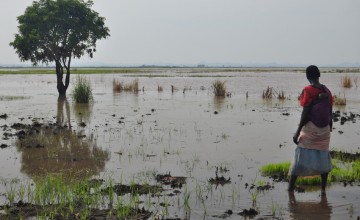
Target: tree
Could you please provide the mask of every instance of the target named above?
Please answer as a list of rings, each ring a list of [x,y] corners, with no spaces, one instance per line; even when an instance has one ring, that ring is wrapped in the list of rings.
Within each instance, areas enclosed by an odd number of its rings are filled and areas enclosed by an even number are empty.
[[[34,66],[40,63],[49,64],[55,62],[57,81],[57,88],[59,95],[65,97],[70,81],[70,68],[72,58],[79,58],[88,53],[91,59],[96,51],[96,44],[97,40],[110,36],[109,31],[104,22],[106,18],[99,16],[99,14],[91,9],[94,1],[74,0],[40,0],[34,1],[31,5],[27,7],[24,14],[17,17],[19,25],[18,28],[19,33],[15,34],[15,39],[10,44],[16,51],[21,61],[31,61]],[[65,83],[63,80],[64,68],[66,72]]]

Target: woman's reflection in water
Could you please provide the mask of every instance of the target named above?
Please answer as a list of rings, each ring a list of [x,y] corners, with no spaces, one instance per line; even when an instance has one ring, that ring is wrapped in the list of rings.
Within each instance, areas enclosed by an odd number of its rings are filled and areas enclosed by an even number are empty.
[[[320,202],[306,201],[296,201],[295,197],[294,192],[289,192],[289,205],[290,219],[299,220],[309,220],[313,219],[320,220],[331,220],[332,208],[329,204],[325,193],[321,195],[320,200]]]

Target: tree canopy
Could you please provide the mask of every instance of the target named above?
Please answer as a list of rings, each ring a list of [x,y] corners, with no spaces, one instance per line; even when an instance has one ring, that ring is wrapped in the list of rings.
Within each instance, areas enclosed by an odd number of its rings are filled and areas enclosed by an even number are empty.
[[[91,8],[93,1],[75,0],[41,0],[35,1],[31,5],[27,7],[24,14],[18,17],[18,31],[13,42],[9,43],[16,51],[21,61],[31,61],[35,66],[39,63],[43,63],[47,64],[54,61],[56,65],[56,73],[58,76],[58,91],[59,89],[59,78],[62,82],[63,67],[66,69],[67,77],[65,83],[65,92],[68,85],[68,76],[70,72],[71,58],[80,58],[87,53],[92,59],[94,51],[96,53],[96,44],[97,40],[110,36],[109,30],[105,25],[105,18],[101,16]]]

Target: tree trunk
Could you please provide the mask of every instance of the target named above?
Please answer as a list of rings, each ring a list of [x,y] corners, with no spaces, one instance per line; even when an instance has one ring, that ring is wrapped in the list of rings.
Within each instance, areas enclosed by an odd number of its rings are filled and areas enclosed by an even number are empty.
[[[69,83],[69,79],[70,75],[69,71],[67,71],[66,76],[66,82],[64,85],[63,78],[63,68],[61,64],[60,65],[60,61],[56,61],[56,66],[57,84],[57,88],[59,95],[59,97],[66,97],[66,91],[68,87]]]

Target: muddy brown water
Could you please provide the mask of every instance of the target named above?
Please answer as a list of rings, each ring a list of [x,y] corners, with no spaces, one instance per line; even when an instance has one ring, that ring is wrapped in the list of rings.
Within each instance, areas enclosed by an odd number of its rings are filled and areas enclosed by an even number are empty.
[[[217,219],[241,219],[240,212],[253,207],[260,212],[254,218],[270,218],[275,212],[275,217],[286,219],[356,219],[360,214],[360,186],[344,186],[340,184],[332,184],[328,186],[326,198],[321,198],[319,188],[315,186],[304,193],[295,193],[296,204],[286,191],[287,183],[275,183],[260,174],[259,169],[262,165],[291,160],[294,152],[292,137],[300,117],[301,109],[298,105],[297,98],[303,87],[308,84],[304,74],[296,72],[260,72],[178,73],[174,68],[160,72],[168,77],[151,77],[152,73],[148,73],[148,77],[132,75],[110,74],[101,74],[85,75],[90,80],[94,90],[94,103],[86,105],[75,104],[71,98],[71,87],[69,87],[67,101],[58,102],[55,75],[0,75],[0,115],[7,114],[7,119],[0,119],[0,126],[10,126],[15,123],[31,124],[35,120],[42,123],[53,123],[57,121],[68,126],[82,135],[92,138],[101,152],[108,152],[97,167],[93,170],[93,160],[80,160],[82,152],[77,152],[70,163],[74,170],[89,170],[94,178],[112,177],[117,182],[129,183],[132,179],[139,183],[156,183],[155,174],[169,174],[187,178],[178,195],[159,199],[169,204],[166,218]],[[54,164],[35,156],[36,163],[31,162],[31,157],[26,155],[28,150],[20,150],[16,145],[17,138],[11,137],[7,140],[0,139],[0,143],[10,146],[0,150],[0,174],[3,183],[15,178],[26,181],[36,175],[31,170],[40,170],[44,173],[63,172]],[[354,122],[348,121],[342,126],[339,121],[334,124],[330,147],[349,152],[360,152],[360,133],[359,118]],[[345,89],[340,87],[341,73],[323,73],[321,79],[335,95],[346,96],[348,105],[334,108],[342,113],[347,112],[360,113],[360,88]],[[145,89],[137,94],[124,92],[115,94],[112,90],[113,78],[128,83],[135,79],[139,79],[139,87]],[[227,89],[233,95],[225,98],[215,98],[211,89],[211,83],[216,79],[225,80]],[[270,101],[264,101],[261,97],[262,91],[269,86],[278,91],[283,90],[289,99],[280,101],[275,98]],[[272,189],[256,193],[245,186],[263,182],[273,185]],[[219,175],[230,181],[223,185],[210,185],[209,180],[215,178],[217,168]],[[5,204],[6,185],[0,184],[0,203]],[[189,193],[190,211],[186,210],[182,202]],[[154,205],[150,209],[156,214],[163,213],[163,207]],[[348,73],[349,76],[359,77],[357,73]],[[6,129],[2,127],[0,133],[1,138]],[[157,87],[162,86],[164,91],[158,92]],[[171,92],[172,84],[177,89]],[[256,196],[256,205],[252,202]],[[75,79],[73,75],[71,86]]]

